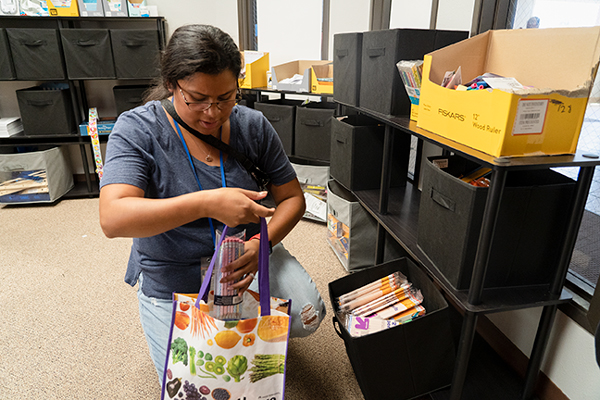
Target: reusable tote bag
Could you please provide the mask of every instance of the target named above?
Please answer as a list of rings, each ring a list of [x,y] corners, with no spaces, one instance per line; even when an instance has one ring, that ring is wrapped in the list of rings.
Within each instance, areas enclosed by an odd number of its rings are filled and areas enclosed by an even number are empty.
[[[204,279],[198,295],[174,294],[171,330],[163,378],[162,399],[240,400],[247,399],[282,400],[284,396],[285,366],[290,325],[289,307],[290,301],[270,297],[268,266],[269,247],[266,220],[261,217],[261,229],[258,278],[260,296],[248,290],[244,292],[242,317],[251,314],[250,318],[235,320],[222,320],[211,317],[206,299],[208,294],[210,279]],[[226,234],[225,226],[205,277],[211,277],[219,249]]]

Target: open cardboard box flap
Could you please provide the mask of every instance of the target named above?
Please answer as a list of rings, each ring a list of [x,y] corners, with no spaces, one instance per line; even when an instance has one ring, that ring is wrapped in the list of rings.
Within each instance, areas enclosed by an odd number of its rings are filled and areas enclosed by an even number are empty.
[[[521,84],[535,88],[515,91],[519,95],[557,91],[561,91],[562,95],[576,97],[588,97],[593,82],[600,57],[600,26],[585,28],[532,29],[518,30],[502,30],[490,31],[430,53],[432,60],[430,75],[430,81],[440,84],[446,71],[461,67],[463,81],[467,82],[483,73],[490,72],[507,77],[515,77]]]

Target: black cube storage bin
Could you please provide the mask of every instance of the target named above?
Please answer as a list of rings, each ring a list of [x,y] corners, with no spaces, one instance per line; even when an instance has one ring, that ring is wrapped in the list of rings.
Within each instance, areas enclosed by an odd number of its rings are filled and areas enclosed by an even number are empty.
[[[332,177],[347,189],[354,191],[361,190],[378,189],[381,184],[381,177],[383,157],[383,146],[385,131],[385,127],[376,120],[364,115],[351,115],[341,118],[332,118],[332,126],[330,156],[330,172]],[[406,167],[402,167],[399,157],[394,157],[392,161],[392,172],[391,187],[399,187],[406,185]],[[402,147],[404,143],[400,140],[395,140],[393,154],[398,156],[403,152]]]
[[[288,156],[294,155],[294,142],[295,134],[296,112],[296,107],[302,104],[302,100],[294,100],[281,99],[275,100],[254,103],[254,108],[262,112],[269,121],[276,131],[283,145],[285,151]]]
[[[435,38],[435,30],[403,29],[392,29],[390,30],[371,31],[363,33],[360,93],[360,107],[368,109],[385,115],[406,116],[410,114],[410,101],[395,63],[401,60],[416,60],[423,59],[425,55],[433,50]]]
[[[492,242],[484,284],[486,288],[549,284],[558,268],[559,256],[568,222],[568,217],[564,210],[568,209],[576,183],[571,179],[553,170],[508,171]],[[417,244],[455,289],[462,290],[469,288],[483,217],[486,199],[489,188],[477,187],[463,181],[455,176],[466,175],[479,165],[458,156],[429,158],[422,170],[422,189],[418,221]],[[449,166],[443,170],[433,165],[434,160],[447,160]]]
[[[340,33],[334,35],[334,43],[333,60],[334,66],[333,71],[334,99],[341,103],[353,106],[359,106],[360,84],[360,75],[362,48],[362,33]]]
[[[450,385],[452,378],[455,356],[454,343],[450,323],[450,310],[445,299],[427,275],[407,258],[401,258],[351,274],[328,284],[330,300],[334,310],[334,325],[338,334],[344,341],[348,357],[353,368],[357,381],[366,400],[404,400],[418,397]],[[397,271],[403,273],[414,286],[421,290],[424,298],[423,303],[426,313],[410,322],[362,337],[353,337],[343,325],[337,313],[338,309],[335,299],[341,295],[382,278]]]
[[[16,75],[14,69],[12,61],[8,39],[4,28],[0,28],[0,56],[0,76],[0,80],[12,80],[16,79]]]
[[[159,75],[159,35],[157,30],[110,29],[110,34],[117,79],[144,79],[153,78]]]
[[[57,29],[31,29],[9,28],[6,30],[10,45],[13,62],[15,66],[16,75],[18,80],[64,80],[66,77],[62,57],[62,51]]]
[[[115,101],[117,116],[126,111],[136,107],[142,104],[143,100],[143,95],[148,89],[150,85],[118,85],[113,87],[113,93]]]
[[[459,42],[468,38],[470,33],[467,31],[440,30],[436,30],[436,31],[433,50],[437,50],[452,44]]]
[[[294,156],[323,161],[330,161],[331,131],[331,121],[334,116],[337,107],[335,103],[327,102],[310,102],[296,108],[296,114],[294,148]]]
[[[60,31],[66,65],[67,73],[69,79],[115,79],[116,77],[109,33],[108,29],[63,29]]]
[[[70,91],[68,85],[64,83],[45,83],[41,85],[16,91],[20,113],[25,135],[71,134],[77,134],[77,126],[75,120]]]

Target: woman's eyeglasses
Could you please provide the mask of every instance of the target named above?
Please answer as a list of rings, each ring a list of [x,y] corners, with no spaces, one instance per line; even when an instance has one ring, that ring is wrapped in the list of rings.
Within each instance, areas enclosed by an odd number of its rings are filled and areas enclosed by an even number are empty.
[[[209,102],[201,101],[189,102],[186,98],[182,89],[179,86],[179,91],[182,97],[184,102],[188,107],[191,111],[200,112],[204,112],[209,110],[213,104],[220,110],[227,109],[233,107],[237,102],[241,100],[241,95],[238,88],[236,92],[235,98],[227,100],[223,100],[216,102]]]

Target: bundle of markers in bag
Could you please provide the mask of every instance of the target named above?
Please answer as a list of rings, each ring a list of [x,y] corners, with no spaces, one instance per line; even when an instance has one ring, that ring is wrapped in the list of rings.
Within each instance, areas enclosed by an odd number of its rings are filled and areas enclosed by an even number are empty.
[[[420,291],[413,287],[404,275],[398,271],[394,273],[341,296],[337,299],[338,307],[345,320],[345,325],[352,336],[362,336],[405,323],[425,313],[425,309],[422,305],[423,297]]]
[[[233,319],[240,319],[242,315],[242,296],[238,296],[238,290],[230,287],[234,282],[221,283],[220,280],[233,272],[227,271],[222,271],[222,267],[226,266],[241,256],[244,252],[244,242],[241,238],[230,236],[223,239],[215,263],[213,277],[214,299],[211,305],[209,314],[213,317],[224,320]]]

